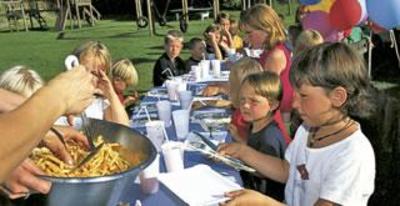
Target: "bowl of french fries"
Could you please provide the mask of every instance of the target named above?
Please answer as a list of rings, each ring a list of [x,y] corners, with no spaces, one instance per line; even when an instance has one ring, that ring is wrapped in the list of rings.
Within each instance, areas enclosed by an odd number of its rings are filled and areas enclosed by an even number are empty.
[[[155,159],[157,153],[156,149],[148,138],[128,127],[114,123],[101,120],[92,119],[88,119],[91,131],[91,136],[95,138],[95,145],[103,144],[100,151],[86,163],[78,168],[64,163],[56,158],[44,148],[36,149],[32,153],[31,158],[46,174],[43,178],[52,182],[52,187],[48,195],[34,199],[40,199],[40,205],[55,206],[60,206],[83,205],[88,206],[117,205],[124,190],[128,187],[133,185],[137,175]],[[75,161],[79,162],[87,156],[87,151],[78,144],[67,142],[67,149]]]

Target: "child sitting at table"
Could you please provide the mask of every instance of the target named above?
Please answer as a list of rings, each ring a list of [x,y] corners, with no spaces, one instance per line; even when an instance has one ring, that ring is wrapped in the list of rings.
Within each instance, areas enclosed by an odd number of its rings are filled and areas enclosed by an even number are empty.
[[[187,71],[191,71],[191,67],[199,64],[201,60],[205,59],[205,43],[202,39],[197,37],[193,37],[189,42],[187,46],[190,51],[191,55],[189,59],[187,60],[186,61],[186,69]]]
[[[212,59],[222,60],[226,58],[227,56],[227,50],[230,48],[226,46],[223,46],[223,44],[221,44],[222,39],[221,36],[221,28],[219,25],[213,24],[209,26],[208,26],[204,32],[203,35],[205,39],[206,43],[206,45],[207,59],[213,60]]]
[[[225,46],[227,48],[233,48],[233,41],[232,37],[233,37],[230,32],[231,23],[230,19],[230,15],[227,13],[222,12],[218,14],[216,19],[215,24],[219,25],[221,28],[221,42],[220,44]]]
[[[90,71],[98,77],[98,88],[100,93],[90,106],[86,108],[84,112],[87,117],[98,119],[102,119],[113,122],[125,125],[129,125],[129,119],[124,107],[117,95],[108,76],[110,74],[111,62],[111,56],[109,51],[105,45],[98,41],[88,41],[76,48],[73,53],[79,60],[80,65],[84,66]],[[56,124],[61,125],[65,125],[69,124],[66,119],[63,117],[57,120]],[[73,124],[79,123],[81,119],[76,117]]]
[[[286,140],[274,119],[274,114],[277,110],[282,96],[282,85],[281,87],[279,76],[271,72],[266,71],[248,75],[240,84],[240,111],[244,120],[250,123],[250,130],[249,137],[247,141],[247,145],[256,151],[282,159],[284,158],[284,154],[287,144]],[[246,172],[241,172],[245,188],[251,188],[280,200],[283,200],[284,192],[284,184]]]
[[[185,62],[179,56],[181,52],[183,45],[184,38],[182,32],[175,30],[169,30],[164,38],[164,47],[165,53],[160,56],[156,62],[153,69],[153,82],[154,86],[162,86],[165,81],[173,76],[177,76],[182,75],[188,72],[185,67]]]
[[[300,52],[306,49],[323,43],[324,41],[323,37],[322,36],[318,31],[311,29],[307,30],[305,30],[300,33],[295,42],[294,47],[294,55],[296,55]]]
[[[237,51],[241,51],[239,50],[243,49],[244,45],[243,39],[240,37],[239,32],[239,24],[236,20],[231,18],[230,21],[230,25],[229,32],[231,33],[232,39],[232,48],[233,48]]]
[[[122,104],[126,107],[133,104],[137,101],[139,97],[137,91],[135,91],[131,94],[130,95],[126,95],[124,94],[125,90],[129,87],[133,87],[137,85],[139,80],[137,72],[134,66],[130,60],[128,59],[121,59],[113,64],[113,65],[110,72],[110,78],[112,82],[113,87],[118,97]]]
[[[38,73],[26,66],[22,65],[18,65],[11,68],[3,72],[0,78],[0,88],[7,90],[20,95],[26,98],[30,97],[34,93],[40,88],[44,85],[44,82]]]
[[[285,193],[285,204],[293,206],[316,205],[367,205],[369,198],[374,191],[375,171],[375,157],[373,149],[369,141],[360,129],[360,125],[354,118],[369,118],[375,109],[371,103],[373,92],[370,91],[371,83],[365,66],[365,62],[360,55],[349,46],[343,43],[324,43],[305,50],[295,57],[290,74],[290,81],[296,90],[293,106],[298,112],[303,120],[303,124],[297,131],[295,137],[286,151],[284,160],[268,155],[263,154],[240,144],[222,145],[218,151],[223,155],[228,155],[239,158],[265,176],[286,184]],[[227,194],[231,199],[227,205],[282,205],[282,203],[256,192],[249,190],[242,190]]]

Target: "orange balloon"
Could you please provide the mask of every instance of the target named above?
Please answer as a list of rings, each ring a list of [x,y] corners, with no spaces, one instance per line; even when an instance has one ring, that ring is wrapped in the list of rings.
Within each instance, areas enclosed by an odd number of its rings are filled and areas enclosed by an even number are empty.
[[[305,10],[306,12],[319,11],[323,11],[327,13],[329,13],[333,3],[336,1],[334,0],[321,0],[318,4],[305,6]]]

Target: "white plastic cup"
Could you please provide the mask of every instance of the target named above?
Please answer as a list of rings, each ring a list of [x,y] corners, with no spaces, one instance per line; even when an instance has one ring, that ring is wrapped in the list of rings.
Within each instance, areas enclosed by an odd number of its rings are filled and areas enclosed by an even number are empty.
[[[190,109],[189,107],[193,99],[192,92],[190,91],[180,91],[179,93],[179,97],[181,108],[182,109],[187,109],[191,110]]]
[[[188,134],[189,132],[189,116],[190,110],[180,109],[182,110],[176,110],[172,112],[173,122],[174,120],[175,129],[178,140],[184,140]]]
[[[171,101],[176,101],[178,100],[178,96],[177,92],[179,84],[177,81],[171,80],[166,80],[166,85],[168,93],[169,99]]]
[[[172,122],[171,121],[171,103],[169,102],[170,101],[164,100],[156,103],[156,105],[158,112],[159,119],[163,121],[165,126],[166,127],[167,127],[171,126]]]
[[[207,56],[209,60],[211,60],[216,59],[216,55],[213,53],[209,53]]]
[[[184,169],[184,156],[183,158],[184,150],[183,143],[181,142],[168,141],[162,145],[162,151],[167,172],[174,172],[179,171]]]
[[[203,80],[207,80],[209,79],[210,65],[210,60],[202,60],[200,63],[201,68],[202,72],[202,78]]]
[[[164,132],[164,121],[158,120],[154,121],[150,121],[145,124],[146,128],[147,136],[149,138],[156,148],[159,153],[161,150],[161,146],[163,143],[165,139]]]
[[[220,78],[221,72],[221,61],[219,60],[212,60],[211,62],[213,74],[213,76],[218,78],[219,76]]]
[[[160,156],[158,153],[154,161],[140,173],[139,177],[140,179],[140,186],[143,193],[148,194],[152,194],[156,193],[159,189],[159,180],[158,182],[159,168]]]
[[[202,69],[201,67],[197,65],[193,65],[192,67],[191,65],[191,70],[194,72],[195,76],[195,81],[201,81],[202,79]]]

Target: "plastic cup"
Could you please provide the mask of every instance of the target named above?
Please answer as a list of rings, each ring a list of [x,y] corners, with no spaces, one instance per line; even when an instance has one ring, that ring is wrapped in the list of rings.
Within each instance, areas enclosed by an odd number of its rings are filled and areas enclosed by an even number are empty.
[[[152,194],[156,193],[159,189],[159,182],[157,177],[159,173],[159,169],[160,155],[158,154],[153,162],[141,172],[139,176],[140,180],[140,186],[143,193],[148,194]]]
[[[171,126],[171,103],[169,102],[170,101],[164,100],[156,103],[156,105],[158,112],[159,119],[163,121],[166,128],[167,127]]]
[[[164,159],[165,165],[168,173],[169,172],[174,172],[179,171],[184,169],[184,157],[183,159],[184,149],[183,144],[184,143],[180,142],[169,141],[169,142],[164,143],[161,148],[162,148],[162,152]]]
[[[164,140],[164,122],[160,120],[156,120],[158,121],[152,121],[148,122],[145,124],[146,128],[147,136],[149,138],[156,148],[159,153],[161,150],[161,145],[163,144]]]
[[[200,66],[202,71],[202,79],[205,80],[209,79],[210,65],[210,61],[208,60],[203,60],[200,62]]]
[[[167,90],[168,92],[169,100],[173,101],[177,101],[178,99],[177,88],[178,90],[179,83],[175,81],[171,80],[167,80],[166,83]]]
[[[190,109],[189,107],[193,99],[192,92],[190,91],[183,91],[179,92],[179,97],[181,108],[182,109]]]
[[[220,77],[221,73],[221,61],[219,60],[212,60],[211,62],[213,74],[214,77]]]
[[[176,110],[172,112],[173,119],[175,127],[175,129],[178,140],[184,140],[188,134],[189,132],[189,116],[190,110],[186,110],[182,109],[180,110]]]
[[[201,81],[202,79],[202,70],[200,66],[194,65],[195,66],[191,66],[191,70],[194,71],[195,77],[195,81]]]

